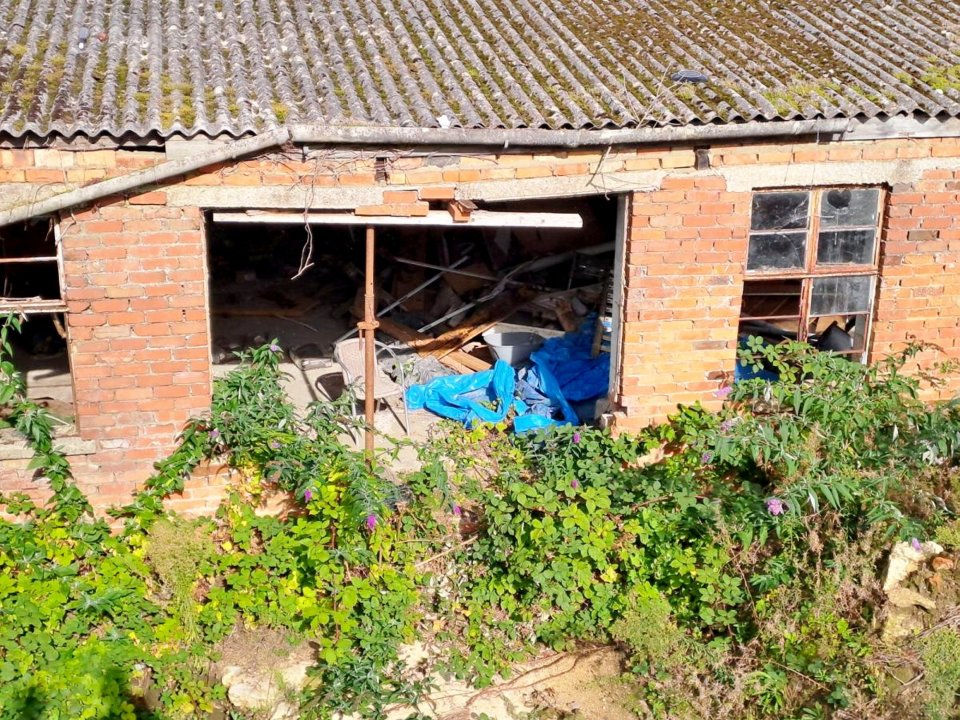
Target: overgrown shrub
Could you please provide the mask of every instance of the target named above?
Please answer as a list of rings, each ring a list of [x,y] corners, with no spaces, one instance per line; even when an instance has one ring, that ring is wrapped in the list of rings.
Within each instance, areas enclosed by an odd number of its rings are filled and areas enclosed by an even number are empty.
[[[236,369],[215,383],[211,413],[188,423],[179,444],[129,505],[113,512],[126,523],[118,535],[92,516],[40,411],[27,401],[6,340],[17,321],[0,325],[0,403],[8,422],[28,434],[37,452],[34,467],[51,479],[52,501],[41,508],[21,497],[0,498],[2,509],[18,518],[0,522],[0,716],[97,718],[186,717],[208,713],[224,694],[208,674],[216,646],[236,628],[271,627],[314,643],[318,683],[302,699],[302,717],[328,717],[338,709],[381,718],[390,702],[411,702],[426,686],[423,671],[412,678],[399,661],[398,647],[417,637],[438,648],[437,667],[484,684],[541,645],[564,650],[585,643],[615,642],[627,650],[639,710],[647,716],[673,718],[881,717],[901,706],[879,690],[875,618],[880,597],[875,572],[891,539],[936,536],[951,545],[956,534],[952,492],[960,444],[960,411],[955,404],[926,405],[919,400],[920,379],[902,372],[915,348],[868,368],[801,346],[751,346],[746,358],[780,370],[780,382],[747,381],[734,386],[721,413],[685,407],[668,423],[632,438],[571,426],[517,438],[500,426],[448,430],[421,450],[423,466],[397,484],[340,440],[350,422],[345,404],[317,403],[300,417],[283,394],[276,345],[247,352]],[[188,522],[165,513],[163,503],[204,460],[226,464],[242,478],[214,517]],[[931,719],[951,716],[956,690],[956,632],[946,625],[921,642],[923,707]],[[276,491],[292,493],[297,505],[284,517],[258,515],[259,499]],[[139,693],[149,684],[160,704],[148,711]]]

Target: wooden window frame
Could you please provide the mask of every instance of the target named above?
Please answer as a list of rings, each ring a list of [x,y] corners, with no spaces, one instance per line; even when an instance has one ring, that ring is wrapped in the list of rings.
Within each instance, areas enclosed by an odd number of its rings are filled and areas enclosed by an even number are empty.
[[[0,254],[0,265],[25,264],[36,264],[55,262],[57,266],[58,286],[58,298],[7,298],[0,295],[0,313],[15,312],[24,314],[53,313],[67,313],[67,307],[64,297],[64,291],[65,283],[60,225],[56,220],[51,218],[52,231],[54,236],[55,254],[50,256],[18,257],[5,257]]]
[[[762,321],[798,319],[797,341],[809,341],[811,320],[830,315],[814,315],[811,311],[813,286],[817,279],[840,277],[865,277],[871,279],[865,312],[847,313],[851,316],[863,316],[864,322],[862,348],[838,352],[864,363],[868,355],[873,313],[878,286],[881,230],[886,193],[883,187],[867,185],[841,186],[825,186],[798,188],[792,187],[757,190],[752,195],[804,192],[808,195],[807,228],[791,230],[758,230],[748,229],[748,243],[755,236],[778,233],[805,233],[804,263],[802,268],[745,269],[745,297],[748,283],[766,280],[800,281],[799,314],[781,315],[743,316],[742,309],[740,319]],[[823,199],[830,190],[859,189],[878,190],[875,223],[868,225],[839,226],[844,231],[873,230],[874,236],[870,263],[821,265],[817,261],[821,231],[821,212]]]

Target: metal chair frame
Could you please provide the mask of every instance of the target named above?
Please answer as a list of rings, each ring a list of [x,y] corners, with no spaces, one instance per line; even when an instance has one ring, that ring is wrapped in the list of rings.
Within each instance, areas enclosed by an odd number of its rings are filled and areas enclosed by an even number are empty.
[[[406,400],[405,375],[402,365],[395,351],[387,345],[379,341],[374,341],[377,356],[374,401],[384,400],[399,394],[403,405],[403,426],[405,435],[409,435],[409,414]],[[343,377],[345,389],[354,389],[356,401],[362,401],[364,397],[364,380],[362,367],[363,357],[362,349],[364,340],[359,337],[338,342],[335,346],[334,358]],[[379,366],[379,354],[385,351],[392,357],[400,375],[399,384],[392,380]],[[385,392],[377,395],[377,387],[382,381],[392,386]],[[355,346],[357,350],[353,357],[359,361],[355,363],[350,362],[347,355],[348,350]],[[386,404],[399,422],[400,418],[388,402]],[[362,415],[362,411],[358,411],[355,401],[355,412],[358,417]],[[320,378],[329,373],[322,373],[315,382],[319,383]]]

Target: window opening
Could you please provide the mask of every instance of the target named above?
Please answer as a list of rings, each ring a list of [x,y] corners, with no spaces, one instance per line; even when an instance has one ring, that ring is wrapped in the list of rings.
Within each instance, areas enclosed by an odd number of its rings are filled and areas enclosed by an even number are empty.
[[[818,348],[843,354],[853,360],[865,361],[870,317],[876,288],[879,222],[881,195],[879,188],[828,188],[806,191],[776,191],[756,193],[753,198],[746,274],[739,332],[742,341],[753,334],[771,342],[790,340],[805,341]]]
[[[0,315],[15,313],[23,316],[21,331],[10,336],[14,367],[23,377],[28,397],[49,410],[53,416],[67,425],[74,420],[74,398],[72,378],[69,364],[66,326],[64,313],[66,309],[62,294],[62,257],[56,224],[52,219],[44,218],[0,230]],[[0,437],[6,437],[4,420],[0,416]]]

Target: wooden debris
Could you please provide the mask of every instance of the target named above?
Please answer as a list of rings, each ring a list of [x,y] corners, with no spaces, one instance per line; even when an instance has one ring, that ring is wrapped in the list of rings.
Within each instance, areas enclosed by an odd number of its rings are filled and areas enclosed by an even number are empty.
[[[432,351],[432,345],[437,340],[432,338],[426,338],[411,328],[388,318],[379,318],[379,329],[385,333],[407,344],[422,356],[435,356]],[[456,349],[437,358],[443,364],[458,372],[465,373],[489,369],[492,364]]]

